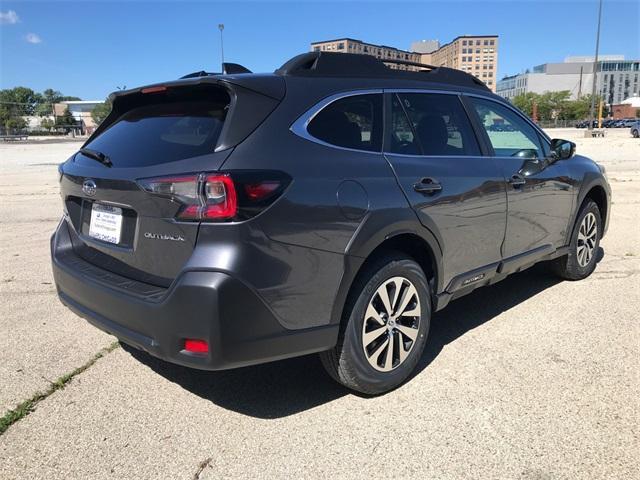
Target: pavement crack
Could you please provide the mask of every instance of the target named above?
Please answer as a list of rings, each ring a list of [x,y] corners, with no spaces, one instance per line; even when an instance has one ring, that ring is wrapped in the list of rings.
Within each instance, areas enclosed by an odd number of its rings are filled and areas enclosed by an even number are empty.
[[[30,398],[22,402],[15,408],[7,412],[0,419],[0,436],[4,434],[10,426],[22,419],[34,411],[37,405],[55,392],[64,388],[78,375],[85,371],[97,362],[97,361],[120,346],[117,341],[102,349],[84,364],[72,371],[60,377],[55,381],[50,383],[49,388],[44,392],[37,392]]]
[[[212,457],[208,457],[199,464],[197,470],[192,478],[194,480],[199,480],[204,469],[208,467],[212,461]]]

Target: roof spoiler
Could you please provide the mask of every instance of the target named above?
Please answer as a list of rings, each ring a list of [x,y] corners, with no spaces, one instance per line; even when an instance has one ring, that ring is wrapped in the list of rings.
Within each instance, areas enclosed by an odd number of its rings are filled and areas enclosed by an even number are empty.
[[[223,73],[218,73],[202,71],[194,72],[180,77],[180,79],[198,78],[199,77],[212,76],[219,75],[232,74],[253,73],[248,69],[240,64],[232,63],[223,63]]]

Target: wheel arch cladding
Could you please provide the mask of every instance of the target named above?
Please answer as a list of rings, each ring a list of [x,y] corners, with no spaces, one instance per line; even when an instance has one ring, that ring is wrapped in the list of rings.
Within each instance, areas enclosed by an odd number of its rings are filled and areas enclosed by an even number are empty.
[[[359,266],[353,269],[354,273],[347,284],[340,289],[344,292],[339,298],[339,302],[334,309],[334,317],[342,322],[348,314],[345,310],[351,297],[358,293],[353,290],[369,266],[384,256],[394,252],[404,254],[416,261],[423,270],[431,288],[431,295],[432,307],[435,307],[435,294],[440,268],[437,255],[429,242],[417,234],[409,232],[403,232],[386,238],[368,253],[365,259],[360,259]]]
[[[605,225],[607,219],[609,207],[607,201],[607,197],[606,193],[604,189],[601,185],[593,185],[587,192],[582,201],[580,205],[580,210],[588,199],[593,200],[599,208],[602,222],[603,225]]]

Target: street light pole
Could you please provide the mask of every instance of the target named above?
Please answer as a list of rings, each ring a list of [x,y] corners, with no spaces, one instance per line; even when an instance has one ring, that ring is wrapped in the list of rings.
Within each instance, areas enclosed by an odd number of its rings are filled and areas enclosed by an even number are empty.
[[[594,116],[595,112],[595,101],[596,91],[597,77],[598,59],[599,47],[600,33],[601,23],[602,5],[603,1],[599,0],[598,19],[596,39],[596,43],[595,54],[593,65],[593,72],[592,93],[590,109],[590,116],[589,130],[593,129]]]
[[[221,45],[220,43],[221,51],[221,69],[222,67],[221,73],[224,73],[225,68],[224,67],[224,55],[223,40],[223,36],[224,24],[221,23],[217,25],[220,32],[220,37]]]

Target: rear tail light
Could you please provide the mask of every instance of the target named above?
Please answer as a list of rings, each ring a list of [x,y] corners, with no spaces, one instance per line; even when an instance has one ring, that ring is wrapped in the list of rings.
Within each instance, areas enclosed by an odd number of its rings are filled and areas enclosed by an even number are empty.
[[[175,217],[180,220],[193,221],[241,221],[255,216],[274,202],[281,194],[289,183],[289,177],[279,172],[235,172],[231,173],[205,174],[206,173],[171,177],[163,177],[139,180],[140,186],[149,193],[170,198],[181,205]]]
[[[205,177],[204,188],[204,196],[205,204],[202,213],[202,219],[228,219],[236,216],[238,206],[236,192],[233,180],[227,175],[211,175]]]
[[[184,350],[191,353],[196,353],[203,354],[208,353],[209,347],[207,341],[199,339],[185,339],[184,344]]]

